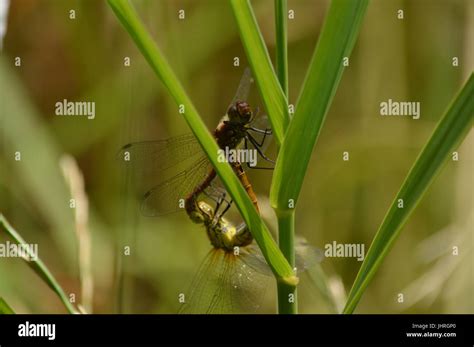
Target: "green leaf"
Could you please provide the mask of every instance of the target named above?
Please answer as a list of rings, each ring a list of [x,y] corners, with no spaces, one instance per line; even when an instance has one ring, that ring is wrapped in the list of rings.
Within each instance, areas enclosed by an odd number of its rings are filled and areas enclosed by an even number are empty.
[[[267,50],[263,39],[257,24],[255,16],[248,0],[231,0],[233,11],[238,25],[241,38],[255,78],[267,112],[270,119],[274,136],[278,145],[281,145],[289,123],[288,104],[287,99],[281,87],[274,70]]]
[[[471,74],[470,78],[450,106],[445,114],[439,122],[430,139],[415,162],[393,202],[375,236],[350,292],[343,313],[352,313],[377,270],[393,245],[402,228],[424,194],[443,166],[471,129],[474,112],[474,74]],[[398,199],[403,199],[403,208],[398,208]]]
[[[15,312],[13,310],[1,296],[0,299],[0,315],[5,314],[15,314]]]
[[[328,13],[317,45],[296,107],[295,114],[289,126],[276,163],[270,197],[272,207],[278,210],[290,210],[289,201],[292,200],[296,204],[313,148],[315,144],[339,82],[343,71],[342,57],[348,57],[353,47],[368,4],[368,0],[333,0]]]
[[[287,38],[287,0],[275,0],[275,17],[276,39],[276,55],[275,64],[279,81],[283,91],[284,95],[288,98],[288,68],[287,45],[288,45]]]
[[[28,252],[31,259],[24,259],[27,263],[40,278],[56,293],[68,311],[73,314],[77,312],[70,302],[67,296],[62,288],[49,270],[39,257],[34,258],[31,252]],[[4,230],[9,236],[19,244],[25,245],[27,244],[21,236],[8,222],[2,214],[0,214],[0,230]]]
[[[255,209],[243,186],[228,163],[222,163],[217,160],[218,146],[203,122],[194,106],[168,63],[148,32],[146,31],[133,7],[126,0],[108,0],[109,4],[144,56],[153,70],[163,83],[178,105],[184,105],[185,112],[183,116],[216,170],[227,190],[236,204],[243,218],[251,231],[274,274],[284,282],[293,282],[297,281],[292,269],[281,252],[264,223]]]

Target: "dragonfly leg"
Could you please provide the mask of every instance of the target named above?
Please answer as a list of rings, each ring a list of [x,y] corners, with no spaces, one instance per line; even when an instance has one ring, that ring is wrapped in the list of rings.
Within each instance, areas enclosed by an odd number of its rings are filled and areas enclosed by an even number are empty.
[[[265,130],[253,127],[248,127],[248,130],[254,131],[254,132],[267,135],[272,135],[272,133],[273,133],[271,128],[269,128],[265,129]]]
[[[233,200],[230,200],[230,201],[226,199],[227,193],[224,191],[221,196],[220,196],[216,205],[216,207],[215,212],[216,210],[215,217],[218,219],[222,218],[224,214],[228,211],[232,204]],[[224,204],[225,202],[225,207],[222,209],[222,207]],[[221,211],[220,211],[218,210],[223,210]]]
[[[213,194],[208,192],[205,190],[204,189],[203,193],[206,197],[213,201],[217,204],[219,203],[219,198],[215,197],[217,196]]]
[[[227,193],[224,189],[220,187],[216,187],[214,183],[211,182],[211,183],[207,189],[202,192],[206,195],[207,199],[208,198],[217,204],[215,210],[217,211],[221,203],[225,201],[228,205],[230,200],[226,199]]]
[[[215,227],[219,222],[223,216],[228,210],[231,206],[233,201],[232,200],[228,201],[226,198],[226,192],[224,191],[220,196],[219,198],[212,198],[216,203],[215,210],[213,211],[215,211],[212,222],[212,227]],[[222,207],[225,203],[225,207],[222,211]]]
[[[262,130],[262,132],[259,132],[264,134],[261,140],[261,142],[259,142],[249,133],[247,133],[248,136],[252,138],[253,142],[252,142],[253,144],[259,146],[257,147],[262,147],[265,141],[266,137],[272,133],[270,131],[270,134],[267,133],[266,130]]]
[[[254,147],[263,159],[270,162],[274,164],[275,162],[264,155],[259,146],[256,145],[251,139],[246,136],[244,140],[244,145],[246,150],[248,150],[248,141],[250,141],[253,145]],[[250,166],[248,162],[245,162],[246,166],[250,169],[258,169],[269,170],[273,170],[273,167],[264,167],[254,166]]]
[[[263,152],[260,147],[261,147],[255,139],[249,134],[247,134],[246,137],[254,146],[257,151],[263,159],[269,162],[274,164],[275,162],[275,161],[267,157]]]
[[[233,200],[229,200],[231,201],[229,203],[226,199],[226,206],[223,211],[219,213],[219,218],[221,218],[230,208],[233,202]]]

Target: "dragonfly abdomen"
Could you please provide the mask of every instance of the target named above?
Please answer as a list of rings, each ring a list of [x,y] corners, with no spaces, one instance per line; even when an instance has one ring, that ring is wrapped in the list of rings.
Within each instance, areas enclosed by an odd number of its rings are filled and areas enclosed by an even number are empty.
[[[216,172],[212,168],[204,180],[194,188],[193,192],[188,195],[185,200],[185,208],[186,212],[192,221],[196,223],[203,223],[202,216],[199,212],[199,206],[197,206],[197,197],[208,187],[209,187],[212,181],[216,176]]]
[[[234,163],[233,166],[236,173],[240,181],[244,187],[248,195],[257,211],[258,212],[259,212],[259,208],[257,198],[255,193],[246,173],[243,169],[240,163]]]

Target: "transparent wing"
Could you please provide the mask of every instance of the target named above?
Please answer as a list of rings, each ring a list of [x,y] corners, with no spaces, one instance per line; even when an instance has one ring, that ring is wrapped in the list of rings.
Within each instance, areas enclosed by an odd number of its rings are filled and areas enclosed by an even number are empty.
[[[247,265],[256,271],[266,276],[274,276],[262,253],[255,240],[251,245],[241,248],[240,253],[244,255],[243,259]]]
[[[300,236],[296,236],[295,253],[295,264],[298,272],[303,272],[315,266],[321,262],[324,258],[324,252],[320,249],[313,246],[308,243],[306,239]]]
[[[192,167],[183,171],[149,190],[144,194],[141,205],[141,211],[146,216],[158,216],[179,211],[183,209],[182,199],[185,199],[206,176],[212,169],[212,165],[206,158],[202,158],[199,162],[194,163]]]
[[[233,302],[232,307],[239,313],[249,313],[256,312],[262,305],[266,290],[272,278],[272,276],[263,273],[254,267],[249,265],[249,261],[252,257],[252,254],[247,255],[241,252],[239,256],[235,256],[231,253],[227,253],[227,257],[232,257],[237,259],[237,266],[234,268],[238,271],[233,271],[233,274],[231,278],[231,291]]]
[[[237,255],[225,252],[219,249],[212,249],[206,257],[192,283],[189,298],[181,308],[179,313],[192,314],[213,314],[252,313],[259,309],[262,302],[268,282],[270,277],[263,275],[247,264],[246,258],[249,254],[243,253]]]
[[[118,154],[119,160],[123,161],[124,165],[137,172],[143,174],[155,174],[179,164],[189,158],[199,156],[203,156],[204,154],[197,140],[193,134],[186,134],[163,140],[151,141],[146,141],[130,143],[122,147]]]
[[[249,67],[245,68],[245,69],[240,81],[235,95],[231,103],[231,105],[235,103],[237,101],[247,101],[251,86],[253,82],[253,77],[252,79],[251,71]]]
[[[179,211],[179,200],[191,192],[198,183],[202,182],[212,167],[193,134],[186,134],[165,140],[136,142],[125,145],[120,151],[118,156],[130,173],[137,195],[142,202],[141,211],[147,216],[156,216]]]
[[[215,292],[219,286],[219,277],[222,272],[223,255],[220,251],[213,248],[205,257],[192,281],[192,282],[188,290],[185,294],[185,303],[179,308],[179,313],[192,314],[199,314],[206,313],[210,306]]]
[[[322,250],[311,245],[302,237],[296,237],[295,254],[295,265],[299,272],[303,272],[319,264],[324,258],[324,253]],[[255,270],[267,276],[272,276],[272,272],[258,246],[254,241],[249,247],[242,248],[241,253],[248,253],[248,256],[243,258],[246,263]]]

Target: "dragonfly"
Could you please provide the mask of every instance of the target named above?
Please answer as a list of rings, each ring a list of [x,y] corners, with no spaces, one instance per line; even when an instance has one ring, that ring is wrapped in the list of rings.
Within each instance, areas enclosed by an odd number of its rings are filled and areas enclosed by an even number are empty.
[[[202,200],[191,199],[196,215],[200,216],[199,223],[204,225],[212,247],[202,263],[190,286],[190,295],[180,308],[179,313],[190,314],[204,314],[254,313],[260,308],[267,288],[272,276],[272,272],[259,248],[253,240],[249,230],[245,223],[241,223],[237,226],[224,217],[228,202],[225,198],[225,191],[214,193],[216,200],[216,207],[214,208],[208,203]],[[320,262],[323,258],[323,252],[311,246],[302,238],[298,238],[296,248],[296,266],[303,271]]]
[[[135,142],[122,147],[120,155],[127,167],[131,168],[141,196],[141,213],[146,216],[160,216],[179,211],[184,209],[193,220],[193,212],[192,199],[204,192],[216,178],[216,172],[193,134],[186,134],[164,140]],[[269,163],[275,163],[264,154],[265,145],[271,137],[272,132],[270,127],[260,128],[254,126],[260,122],[265,121],[265,117],[257,117],[250,106],[246,101],[253,81],[248,67],[244,72],[234,97],[226,113],[213,132],[214,137],[220,149],[233,149],[243,145],[247,150],[252,148],[256,150],[259,156]],[[256,209],[259,210],[256,195],[240,162],[235,162],[231,165],[245,188]],[[271,167],[260,166],[254,168],[271,169]]]

